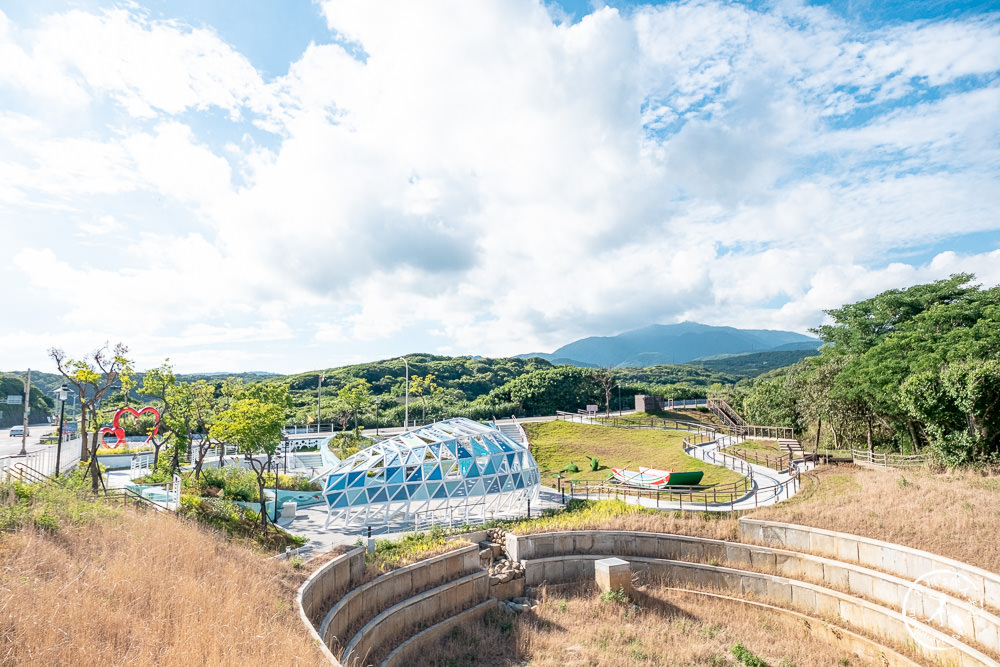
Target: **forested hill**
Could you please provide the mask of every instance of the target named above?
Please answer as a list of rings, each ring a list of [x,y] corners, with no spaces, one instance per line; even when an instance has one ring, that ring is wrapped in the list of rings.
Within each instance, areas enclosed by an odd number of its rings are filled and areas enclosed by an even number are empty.
[[[735,408],[751,423],[792,426],[811,443],[820,429],[820,438],[839,448],[878,448],[907,452],[929,449],[948,465],[968,464],[997,466],[1000,462],[1000,286],[982,290],[968,273],[937,282],[884,292],[874,297],[827,311],[833,322],[817,329],[826,344],[820,355],[736,386],[729,397]]]

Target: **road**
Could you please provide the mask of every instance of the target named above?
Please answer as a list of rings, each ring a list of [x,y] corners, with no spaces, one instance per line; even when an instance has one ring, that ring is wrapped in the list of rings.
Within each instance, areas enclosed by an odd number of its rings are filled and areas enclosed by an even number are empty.
[[[31,424],[29,427],[29,436],[27,437],[26,448],[29,453],[46,448],[49,446],[40,444],[40,440],[45,436],[51,433],[55,432],[57,426],[45,423]],[[6,429],[0,429],[0,457],[15,455],[20,454],[23,439],[19,436],[9,437],[10,428]]]

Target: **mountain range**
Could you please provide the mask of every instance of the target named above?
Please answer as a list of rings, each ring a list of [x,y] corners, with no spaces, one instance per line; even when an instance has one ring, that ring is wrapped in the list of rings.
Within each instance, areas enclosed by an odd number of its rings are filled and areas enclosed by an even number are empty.
[[[517,355],[524,358],[540,357],[556,364],[567,364],[590,367],[618,367],[649,366],[661,364],[679,364],[726,355],[734,355],[776,351],[815,351],[822,343],[819,339],[789,331],[743,329],[706,325],[693,322],[682,322],[668,325],[655,324],[608,337],[588,337],[567,344],[550,353],[532,353]]]

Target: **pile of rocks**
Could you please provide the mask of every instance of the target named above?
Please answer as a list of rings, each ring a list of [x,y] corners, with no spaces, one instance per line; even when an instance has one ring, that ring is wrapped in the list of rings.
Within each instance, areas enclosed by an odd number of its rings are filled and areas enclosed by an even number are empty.
[[[482,567],[486,568],[491,566],[495,561],[500,560],[506,557],[505,548],[506,532],[500,528],[492,528],[487,531],[487,540],[479,542],[480,552],[480,559]]]
[[[514,561],[505,558],[494,562],[489,568],[490,584],[502,584],[507,582],[524,576],[524,566],[520,562]]]
[[[532,611],[537,608],[539,603],[536,599],[525,597],[516,597],[511,600],[503,601],[499,603],[501,608],[516,613],[520,613],[528,611]]]

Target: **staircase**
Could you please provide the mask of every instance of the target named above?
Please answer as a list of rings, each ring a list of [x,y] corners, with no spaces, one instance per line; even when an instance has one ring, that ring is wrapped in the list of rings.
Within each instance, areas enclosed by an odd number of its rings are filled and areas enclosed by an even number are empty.
[[[529,444],[526,434],[522,427],[515,421],[508,423],[496,424],[499,431],[516,442],[526,446]]]
[[[777,442],[780,448],[789,455],[791,461],[801,461],[805,459],[805,454],[800,442],[794,439],[779,438]]]
[[[736,434],[742,435],[745,434],[747,424],[743,418],[723,399],[709,398],[707,402],[707,407],[728,427]]]

